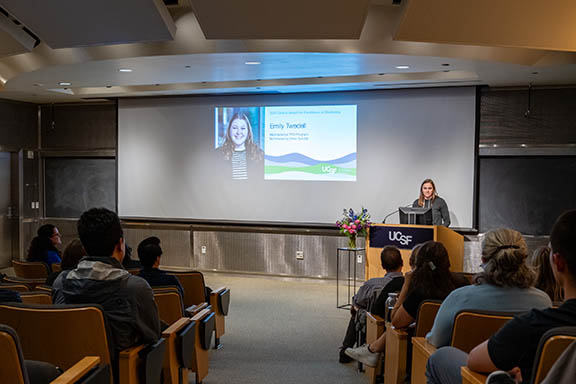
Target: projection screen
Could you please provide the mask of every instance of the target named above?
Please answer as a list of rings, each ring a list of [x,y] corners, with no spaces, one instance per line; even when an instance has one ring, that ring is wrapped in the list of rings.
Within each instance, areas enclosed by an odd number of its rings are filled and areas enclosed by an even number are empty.
[[[119,100],[118,122],[118,207],[120,217],[230,221],[266,223],[324,224],[335,223],[344,208],[368,209],[374,221],[380,222],[388,214],[417,199],[421,181],[429,177],[435,181],[438,193],[448,204],[453,227],[468,228],[473,227],[475,163],[476,89],[471,87],[328,93],[281,94],[124,99]],[[398,223],[398,214],[392,214],[387,222]]]

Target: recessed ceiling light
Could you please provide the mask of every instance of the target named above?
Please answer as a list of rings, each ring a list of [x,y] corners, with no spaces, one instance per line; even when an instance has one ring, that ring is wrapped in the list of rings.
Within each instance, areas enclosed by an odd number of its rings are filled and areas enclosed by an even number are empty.
[[[127,73],[134,71],[132,69],[126,68],[121,68],[117,71]]]
[[[525,148],[526,146],[526,144],[521,144],[521,147]]]
[[[394,68],[399,69],[408,69],[411,67],[407,65],[399,65]]]
[[[243,64],[248,65],[259,65],[262,63],[258,61],[247,61]]]
[[[493,147],[498,147],[498,145],[497,144],[493,144]]]
[[[58,84],[61,86],[69,86],[72,84],[69,82],[59,82]]]

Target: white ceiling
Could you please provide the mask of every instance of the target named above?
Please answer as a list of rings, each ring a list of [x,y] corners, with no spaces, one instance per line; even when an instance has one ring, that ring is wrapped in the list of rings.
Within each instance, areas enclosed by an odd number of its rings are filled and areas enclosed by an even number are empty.
[[[258,39],[207,39],[191,7],[183,6],[164,9],[154,0],[134,0],[120,2],[102,1],[103,7],[128,7],[117,12],[131,16],[123,21],[128,31],[152,18],[157,20],[158,34],[166,33],[172,22],[175,30],[172,40],[153,42],[149,35],[140,35],[140,42],[118,44],[124,37],[121,27],[115,42],[105,22],[87,25],[79,31],[71,48],[52,49],[51,46],[71,46],[69,37],[59,39],[56,32],[50,36],[50,47],[44,34],[34,31],[42,43],[31,51],[0,58],[0,98],[42,103],[83,101],[102,98],[156,95],[271,92],[299,92],[487,84],[493,86],[557,85],[576,84],[576,54],[563,46],[561,51],[539,49],[399,41],[393,40],[398,25],[407,22],[402,7],[391,5],[392,0],[379,0],[368,7],[361,35],[358,39]],[[48,32],[58,30],[57,24],[35,16]],[[17,0],[0,0],[0,8],[15,4]],[[56,10],[69,0],[61,0],[53,4]],[[168,12],[172,20],[165,22],[161,15]],[[310,1],[307,10],[315,13],[314,3]],[[131,73],[120,73],[119,68],[131,68]],[[396,69],[396,65],[409,65],[410,69]],[[66,15],[73,19],[72,8],[68,8]],[[71,86],[60,86],[58,82],[70,82]],[[350,21],[351,27],[359,21],[357,17]],[[260,65],[247,65],[246,62],[260,62]],[[321,22],[313,27],[324,30]],[[86,34],[84,44],[80,40],[82,33]],[[259,35],[265,36],[267,31],[263,28]],[[21,15],[27,10],[19,7]],[[402,32],[410,31],[410,24]],[[266,0],[249,0],[253,3]]]

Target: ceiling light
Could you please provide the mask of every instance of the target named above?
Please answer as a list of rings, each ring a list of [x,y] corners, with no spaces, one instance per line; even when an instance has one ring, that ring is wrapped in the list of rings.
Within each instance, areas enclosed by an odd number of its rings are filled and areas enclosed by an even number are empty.
[[[58,84],[61,86],[69,86],[72,84],[69,82],[59,82]]]
[[[497,144],[493,144],[493,147],[498,147],[498,145]]]
[[[262,63],[258,61],[247,61],[243,64],[248,65],[259,65]]]
[[[399,69],[408,69],[411,67],[407,65],[399,65],[394,68]]]
[[[525,148],[526,146],[526,144],[521,144],[521,147]]]
[[[117,71],[127,73],[134,71],[132,69],[126,68],[121,68]]]

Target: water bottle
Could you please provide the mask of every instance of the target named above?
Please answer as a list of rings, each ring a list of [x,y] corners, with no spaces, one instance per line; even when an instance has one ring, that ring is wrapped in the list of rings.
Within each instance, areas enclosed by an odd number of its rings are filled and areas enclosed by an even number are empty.
[[[389,293],[385,303],[385,321],[390,323],[391,319],[391,312],[395,305],[397,301],[398,295],[398,293]]]

